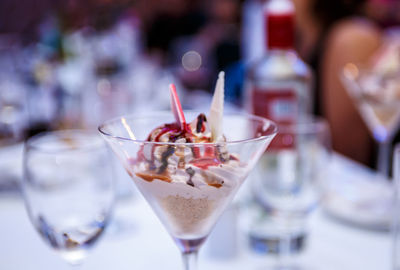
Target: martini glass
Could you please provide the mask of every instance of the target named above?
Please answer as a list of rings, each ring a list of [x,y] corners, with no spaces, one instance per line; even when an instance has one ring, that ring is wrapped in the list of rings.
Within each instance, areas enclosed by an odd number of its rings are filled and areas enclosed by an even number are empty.
[[[118,118],[107,122],[100,126],[99,130],[123,164],[129,174],[164,226],[176,243],[182,253],[184,269],[189,270],[196,269],[197,252],[206,239],[221,214],[233,198],[240,186],[265,150],[276,133],[276,125],[270,121],[259,117],[248,115],[233,115],[225,116],[222,127],[226,142],[206,143],[150,142],[146,140],[149,133],[156,127],[164,123],[172,123],[176,121],[171,112],[166,112],[143,116],[131,116]],[[164,160],[167,173],[158,173],[151,170],[151,165],[146,164],[150,158],[144,161],[140,156],[155,156],[158,151],[170,153],[170,157]],[[185,112],[187,119],[193,119],[199,114]],[[215,154],[209,153],[220,153],[218,160],[224,160],[218,164]],[[189,157],[198,156],[196,160]]]
[[[388,176],[389,171],[390,145],[394,137],[400,126],[400,70],[384,73],[378,71],[372,68],[367,68],[351,63],[345,65],[341,76],[342,82],[355,103],[359,111],[362,118],[373,136],[374,140],[378,143],[378,148],[377,169],[383,176]]]

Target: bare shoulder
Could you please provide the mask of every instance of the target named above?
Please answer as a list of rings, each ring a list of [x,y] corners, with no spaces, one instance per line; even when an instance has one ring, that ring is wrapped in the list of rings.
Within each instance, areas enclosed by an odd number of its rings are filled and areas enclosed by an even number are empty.
[[[370,150],[371,140],[368,129],[363,122],[354,104],[348,95],[340,80],[339,75],[344,65],[349,62],[361,63],[367,61],[374,54],[381,44],[381,34],[377,27],[365,20],[353,18],[337,23],[327,34],[321,66],[323,108],[325,117],[327,118],[331,127],[333,146],[335,150],[363,163],[367,163],[371,154]],[[344,133],[343,130],[352,131]]]
[[[381,45],[382,35],[380,30],[374,24],[367,20],[359,18],[351,18],[338,23],[331,30],[327,37],[326,50],[327,53],[331,52],[335,54],[339,52],[339,59],[342,58],[355,61],[359,60],[363,60],[369,56]]]
[[[337,36],[350,37],[355,34],[355,35],[364,36],[371,36],[380,35],[380,32],[378,27],[372,22],[370,20],[359,17],[353,17],[341,21],[336,24],[333,28],[332,32],[332,36]]]

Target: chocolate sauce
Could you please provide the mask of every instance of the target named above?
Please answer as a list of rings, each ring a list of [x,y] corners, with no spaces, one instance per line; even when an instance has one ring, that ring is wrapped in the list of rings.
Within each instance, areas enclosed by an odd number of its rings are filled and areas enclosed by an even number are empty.
[[[161,160],[162,164],[159,168],[158,172],[156,173],[160,174],[164,172],[168,165],[168,159],[175,151],[175,147],[170,145],[171,146],[168,146],[167,150],[162,153]]]
[[[204,132],[205,128],[203,124],[203,123],[207,121],[206,116],[202,113],[198,115],[197,120],[196,131],[197,133]]]
[[[168,142],[175,142],[178,140],[184,138],[188,144],[189,143],[196,141],[198,137],[194,134],[189,124],[186,124],[185,128],[181,129],[177,123],[168,123],[154,129],[147,138],[147,141],[162,143],[161,138],[163,135],[168,134]],[[204,154],[201,150],[203,147],[199,146],[192,146],[191,148],[194,158],[190,163],[192,165],[202,169],[207,169],[211,166],[217,166],[225,162],[227,158],[223,156],[224,154],[218,147],[210,146],[204,146]],[[157,170],[155,163],[155,156],[154,154],[155,148],[159,146],[158,144],[153,144],[151,152],[151,160],[147,160],[149,164],[149,173],[136,175],[145,180],[150,182],[154,179],[160,179],[163,181],[170,182],[171,180],[166,170],[168,166],[168,160],[171,155],[173,155],[176,149],[175,146],[169,145],[165,151],[161,154],[161,165]],[[207,120],[205,114],[199,114],[197,118],[196,128],[195,133],[201,133],[205,131],[205,123]],[[192,179],[195,173],[193,168],[190,167],[185,170],[189,177],[186,184],[195,187]],[[142,146],[138,153],[138,161],[146,160],[146,159],[143,153],[144,146]],[[184,158],[179,159],[178,167],[184,168]],[[208,184],[218,188],[223,184],[217,183]],[[209,141],[209,138],[205,137],[199,139],[202,140]]]
[[[173,142],[179,137],[183,136],[185,132],[184,130],[181,130],[177,123],[169,123],[171,124],[166,124],[162,127],[160,132],[159,133],[154,139],[153,141],[157,142],[161,142],[160,141],[161,136],[167,133],[171,133],[174,135],[170,135],[169,139]],[[150,141],[151,141],[151,135],[150,135],[147,140]]]
[[[194,187],[194,184],[192,180],[193,175],[194,177],[195,171],[190,167],[185,170],[189,175],[190,176],[189,179],[186,183],[191,186]]]

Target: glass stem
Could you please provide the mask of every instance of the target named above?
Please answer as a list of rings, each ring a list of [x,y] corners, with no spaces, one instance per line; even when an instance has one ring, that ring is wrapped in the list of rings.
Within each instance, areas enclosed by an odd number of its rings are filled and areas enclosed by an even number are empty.
[[[74,264],[76,265],[72,265],[71,269],[72,267],[72,270],[82,270],[83,269],[82,264]]]
[[[192,251],[194,252],[182,253],[182,257],[184,266],[184,270],[197,270],[197,251]]]
[[[290,234],[284,234],[281,239],[279,245],[279,265],[282,267],[288,266],[289,261],[290,259],[290,255],[291,251],[290,250],[291,246],[290,241]]]
[[[278,260],[277,265],[278,266],[273,269],[286,270],[293,269],[293,264],[292,266],[293,261],[292,254],[292,237],[290,233],[284,233],[286,234],[282,235],[280,240],[279,241]]]
[[[397,255],[400,253],[400,227],[399,216],[398,211],[394,211],[394,216],[392,224],[392,260],[393,270],[400,270],[400,256]],[[399,198],[396,198],[396,209],[400,208],[399,202]]]
[[[400,270],[400,255],[399,257],[400,251],[400,144],[394,149],[393,162],[393,176],[395,188],[394,194],[395,198],[393,215],[392,224],[392,260],[393,270]]]
[[[377,168],[378,172],[384,176],[384,177],[388,177],[389,169],[390,142],[388,141],[383,141],[385,142],[380,142],[378,145],[378,153]]]

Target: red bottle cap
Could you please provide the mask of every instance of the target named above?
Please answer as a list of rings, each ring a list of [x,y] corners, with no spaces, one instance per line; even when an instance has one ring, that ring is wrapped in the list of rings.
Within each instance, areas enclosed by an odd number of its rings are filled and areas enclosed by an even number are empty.
[[[290,49],[294,47],[294,9],[293,4],[289,1],[280,1],[272,0],[268,5],[265,14],[265,21],[267,33],[266,34],[266,41],[268,49]]]

